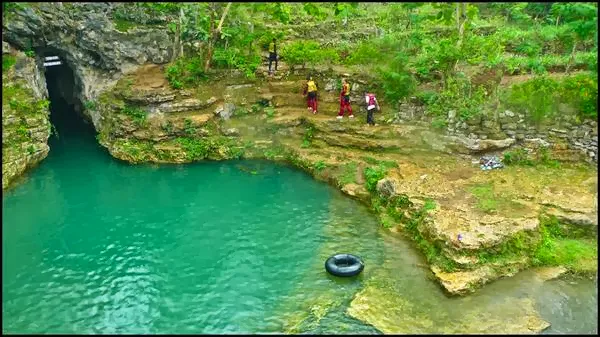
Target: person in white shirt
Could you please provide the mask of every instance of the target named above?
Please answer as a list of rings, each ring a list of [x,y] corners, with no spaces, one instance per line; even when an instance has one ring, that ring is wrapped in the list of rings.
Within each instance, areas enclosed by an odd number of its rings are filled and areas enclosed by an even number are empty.
[[[375,125],[373,114],[375,110],[380,111],[380,107],[374,94],[365,91],[364,96],[365,94],[365,99],[367,107],[367,123],[370,125]]]

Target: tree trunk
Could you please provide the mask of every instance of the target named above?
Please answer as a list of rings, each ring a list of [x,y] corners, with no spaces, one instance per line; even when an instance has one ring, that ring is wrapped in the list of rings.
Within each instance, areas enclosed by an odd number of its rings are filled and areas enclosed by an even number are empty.
[[[458,45],[459,47],[462,43],[463,38],[464,34],[464,30],[466,21],[466,3],[459,3],[461,4],[457,4],[457,12],[458,32],[459,37],[458,40]],[[462,7],[462,10],[459,9],[459,6]]]
[[[179,56],[181,57],[184,57],[184,51],[183,44],[181,40],[181,37],[183,29],[184,13],[183,7],[184,6],[180,7],[179,25],[178,27],[179,33],[178,31],[179,39],[180,52]]]
[[[211,3],[211,7],[210,26],[209,30],[210,34],[208,48],[207,57],[205,63],[204,71],[206,72],[209,70],[213,52],[214,46],[220,35],[223,23],[230,8],[233,2],[229,2],[224,10],[219,23],[216,29],[213,29],[214,15],[214,3]]]
[[[565,73],[568,74],[569,74],[570,69],[575,57],[576,50],[577,46],[577,41],[574,41],[573,47],[572,50],[571,55],[565,69]]]
[[[179,56],[182,48],[180,47],[181,43],[180,36],[181,38],[181,16],[176,27],[175,38],[172,50],[172,55],[171,62],[175,61]]]

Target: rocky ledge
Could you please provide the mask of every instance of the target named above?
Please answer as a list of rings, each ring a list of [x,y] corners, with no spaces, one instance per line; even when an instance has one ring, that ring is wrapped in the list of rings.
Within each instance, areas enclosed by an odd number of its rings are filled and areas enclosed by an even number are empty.
[[[596,174],[592,167],[566,163],[559,168],[545,167],[507,167],[501,170],[483,171],[471,161],[487,151],[501,151],[515,146],[513,139],[477,141],[432,132],[426,127],[404,124],[383,123],[371,128],[364,124],[364,114],[357,105],[354,119],[335,120],[337,105],[336,91],[321,94],[320,115],[307,114],[302,96],[296,93],[301,77],[272,82],[231,78],[192,90],[173,90],[168,87],[160,66],[148,66],[123,78],[113,90],[103,93],[95,107],[102,118],[99,124],[99,140],[115,157],[131,162],[189,162],[202,159],[261,158],[287,161],[307,171],[316,178],[331,183],[348,195],[370,205],[380,217],[383,225],[412,239],[428,258],[432,273],[449,294],[464,295],[499,277],[510,276],[539,262],[534,259],[534,253],[543,241],[544,225],[540,219],[551,218],[559,222],[565,231],[585,240],[596,240],[597,227],[595,202]],[[587,260],[569,268],[576,272],[590,272],[597,269],[597,263]]]

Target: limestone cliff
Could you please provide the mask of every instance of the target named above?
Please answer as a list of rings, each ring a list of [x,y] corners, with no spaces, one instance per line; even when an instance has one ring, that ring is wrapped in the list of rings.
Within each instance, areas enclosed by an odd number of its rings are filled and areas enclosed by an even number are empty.
[[[37,57],[55,55],[60,57],[73,69],[81,108],[84,102],[93,100],[103,91],[112,87],[123,74],[136,69],[140,65],[148,62],[159,64],[170,61],[173,38],[165,27],[137,27],[126,32],[121,32],[115,29],[115,25],[111,19],[111,13],[118,4],[100,3],[29,3],[11,11],[3,21],[3,39],[23,51],[33,51]],[[97,128],[101,117],[93,111],[82,111],[87,114]]]
[[[3,41],[2,105],[2,184],[4,189],[28,168],[38,163],[47,156],[49,149],[47,143],[50,133],[49,112],[44,75],[35,59],[28,57],[22,52],[16,50]]]

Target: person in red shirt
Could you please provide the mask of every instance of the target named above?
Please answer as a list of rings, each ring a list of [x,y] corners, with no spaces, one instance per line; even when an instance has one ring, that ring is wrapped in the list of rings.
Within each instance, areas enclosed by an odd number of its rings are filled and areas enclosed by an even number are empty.
[[[337,117],[338,119],[342,119],[346,110],[347,111],[349,112],[349,118],[354,118],[354,117],[350,103],[350,86],[346,78],[342,79],[342,89],[340,95],[340,109],[339,113]]]

